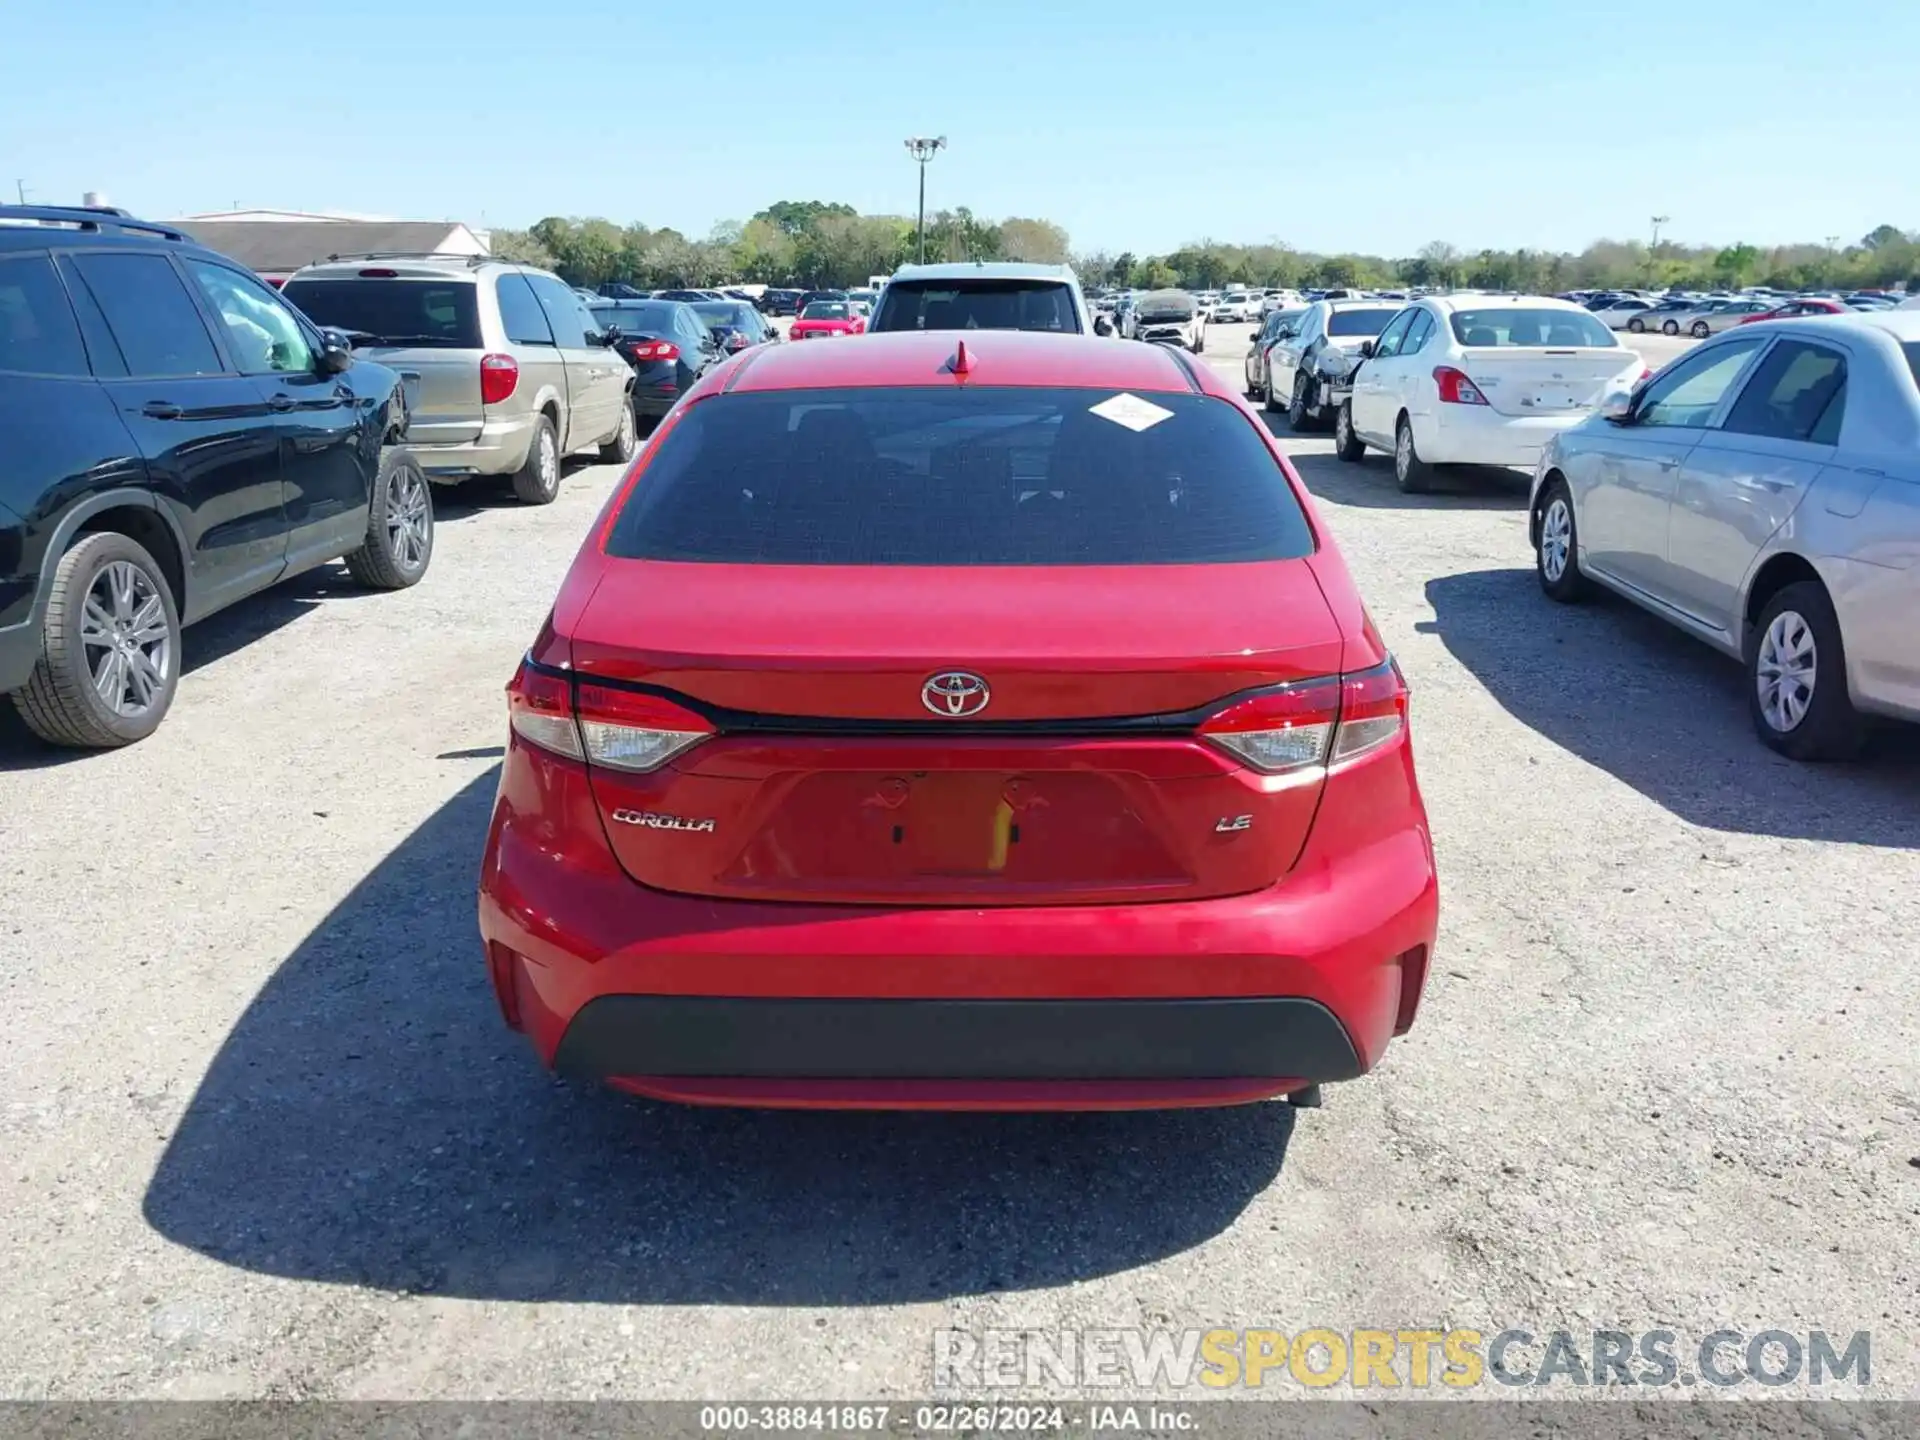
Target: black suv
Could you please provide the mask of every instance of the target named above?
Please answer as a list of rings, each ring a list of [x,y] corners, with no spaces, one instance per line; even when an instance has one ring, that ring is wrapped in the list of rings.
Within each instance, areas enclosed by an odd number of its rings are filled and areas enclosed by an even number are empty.
[[[356,580],[379,589],[412,586],[426,571],[434,543],[432,499],[422,472],[403,447],[407,401],[397,373],[354,357],[346,336],[317,328],[252,273],[169,228],[99,211],[0,205],[0,684],[33,732],[56,744],[109,748],[145,738],[165,717],[179,680],[181,628],[282,579],[343,557]]]

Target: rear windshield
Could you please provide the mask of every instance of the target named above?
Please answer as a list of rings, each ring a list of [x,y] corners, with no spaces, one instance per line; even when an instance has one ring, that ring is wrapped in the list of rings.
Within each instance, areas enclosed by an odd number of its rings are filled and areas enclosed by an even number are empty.
[[[1184,321],[1194,315],[1196,303],[1193,297],[1183,294],[1161,294],[1144,297],[1138,303],[1139,317],[1144,320],[1169,319]]]
[[[367,338],[360,343],[474,349],[482,347],[474,282],[431,279],[291,279],[280,292],[318,325],[352,331]]]
[[[722,302],[706,301],[693,304],[692,308],[709,327],[726,326],[741,327],[749,323],[745,317],[752,307],[736,302]]]
[[[1039,566],[1220,563],[1298,558],[1315,548],[1309,525],[1267,443],[1248,417],[1223,401],[1188,393],[1139,397],[1092,389],[905,387],[726,394],[689,409],[662,441],[616,521],[607,553],[633,559],[802,565]]]
[[[1377,337],[1399,311],[1391,307],[1368,310],[1344,310],[1331,312],[1328,322],[1328,335],[1338,337]]]
[[[1501,308],[1497,309],[1455,311],[1450,320],[1455,337],[1461,344],[1474,347],[1575,347],[1614,348],[1618,343],[1611,330],[1585,311],[1550,309]]]
[[[1017,280],[916,282],[895,281],[886,288],[872,329],[882,331],[989,329],[1078,333],[1080,329],[1068,286],[1057,281]]]
[[[601,326],[618,327],[624,335],[673,328],[676,304],[672,302],[634,302],[616,307],[604,306],[592,308],[592,315]]]
[[[848,319],[850,314],[850,305],[844,302],[814,302],[805,306],[801,319]]]

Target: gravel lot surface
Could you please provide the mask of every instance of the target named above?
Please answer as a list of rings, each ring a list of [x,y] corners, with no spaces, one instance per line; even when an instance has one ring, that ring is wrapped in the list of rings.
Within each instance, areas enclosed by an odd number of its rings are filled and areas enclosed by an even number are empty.
[[[0,720],[1,1252],[0,1392],[9,1396],[902,1397],[930,1389],[931,1331],[943,1326],[1526,1327],[1872,1331],[1873,1395],[1920,1397],[1920,741],[1892,734],[1859,766],[1805,769],[1773,757],[1750,736],[1738,668],[1623,604],[1553,608],[1532,581],[1521,475],[1471,472],[1432,497],[1400,496],[1384,456],[1342,466],[1319,435],[1287,439],[1414,689],[1415,734],[1443,872],[1443,934],[1421,1022],[1372,1078],[1328,1091],[1326,1107],[1071,1118],[793,1115],[676,1110],[559,1085],[500,1024],[485,983],[473,916],[476,868],[505,721],[501,690],[616,472],[577,468],[551,508],[519,508],[500,491],[443,492],[434,569],[412,592],[367,596],[333,572],[295,581],[190,631],[176,711],[153,740],[114,755],[57,756]],[[1248,327],[1219,326],[1205,359],[1237,377]]]

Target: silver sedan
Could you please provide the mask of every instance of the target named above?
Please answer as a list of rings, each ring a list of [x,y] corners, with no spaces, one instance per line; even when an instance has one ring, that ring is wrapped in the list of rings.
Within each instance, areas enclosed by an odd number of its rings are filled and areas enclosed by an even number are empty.
[[[1687,352],[1632,392],[1611,394],[1594,416],[1549,441],[1534,478],[1529,521],[1539,582],[1550,598],[1571,603],[1602,585],[1745,663],[1753,722],[1765,743],[1798,760],[1846,758],[1861,748],[1870,714],[1920,722],[1920,417],[1920,312],[1896,311],[1740,326]]]

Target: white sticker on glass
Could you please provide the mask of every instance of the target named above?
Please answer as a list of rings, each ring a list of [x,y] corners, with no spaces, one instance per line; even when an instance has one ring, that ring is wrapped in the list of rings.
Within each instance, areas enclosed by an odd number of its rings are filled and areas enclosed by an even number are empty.
[[[1123,392],[1091,407],[1091,412],[1135,432],[1142,432],[1172,417],[1175,413],[1132,394]]]

